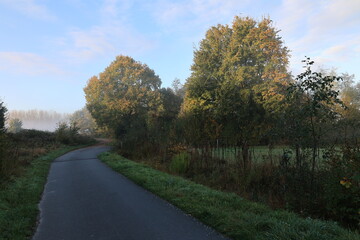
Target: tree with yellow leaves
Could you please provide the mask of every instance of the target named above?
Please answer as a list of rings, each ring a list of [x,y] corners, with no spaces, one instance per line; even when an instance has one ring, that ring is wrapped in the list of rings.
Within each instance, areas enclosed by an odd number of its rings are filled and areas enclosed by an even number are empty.
[[[191,68],[192,72],[186,83],[187,90],[182,108],[182,115],[184,119],[189,119],[187,128],[190,141],[199,142],[224,137],[242,147],[244,166],[249,159],[248,150],[250,144],[255,144],[269,127],[270,119],[281,107],[280,103],[285,99],[286,89],[289,83],[290,76],[287,70],[289,51],[283,44],[277,30],[273,27],[271,19],[265,18],[258,22],[251,18],[235,17],[231,26],[225,25],[217,25],[208,30],[205,37],[200,43],[199,48],[194,51],[194,62]]]
[[[94,76],[90,78],[84,90],[88,109],[98,125],[109,129],[122,144],[128,143],[130,144],[142,144],[143,140],[147,138],[147,122],[152,113],[157,111],[160,99],[159,89],[161,84],[161,80],[155,73],[155,72],[146,65],[136,61],[132,58],[127,56],[119,56],[98,76]]]

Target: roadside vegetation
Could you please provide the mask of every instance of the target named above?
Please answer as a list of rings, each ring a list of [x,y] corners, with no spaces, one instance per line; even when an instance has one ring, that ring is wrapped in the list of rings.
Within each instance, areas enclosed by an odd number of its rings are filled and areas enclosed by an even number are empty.
[[[78,128],[75,123],[69,124],[61,122],[55,132],[49,132],[36,130],[22,129],[21,120],[17,119],[9,122],[7,127],[6,122],[7,110],[2,102],[0,102],[0,239],[27,239],[31,237],[36,226],[36,221],[38,213],[38,204],[40,200],[47,177],[49,168],[52,161],[56,158],[71,150],[94,143],[94,139],[88,136],[83,136],[78,133]]]
[[[134,162],[126,159],[115,153],[103,153],[99,158],[111,167],[116,171],[122,174],[141,186],[173,204],[201,221],[227,236],[233,239],[246,240],[250,239],[263,240],[273,239],[282,240],[294,239],[311,240],[326,240],[330,239],[337,240],[356,240],[360,238],[360,235],[344,229],[334,222],[329,222],[308,218],[302,218],[293,213],[282,210],[274,210],[262,204],[251,202],[233,193],[227,193],[215,190],[179,177],[175,176],[153,169],[146,165]]]
[[[314,61],[307,57],[303,61],[304,71],[295,77],[288,71],[289,51],[268,17],[258,21],[248,17],[235,17],[232,24],[214,26],[209,29],[195,50],[190,76],[182,86],[177,78],[171,88],[161,88],[161,80],[152,69],[128,56],[118,56],[102,73],[89,79],[84,89],[88,109],[98,126],[117,139],[117,153],[134,160],[141,161],[158,169],[179,175],[219,190],[233,192],[244,198],[265,204],[274,209],[288,209],[302,216],[337,221],[341,226],[357,231],[360,227],[360,84],[355,84],[355,76],[324,69],[314,70]]]
[[[7,132],[7,129],[0,133],[0,187],[18,176],[21,176],[26,169],[32,162],[36,158],[66,145],[70,146],[94,143],[95,139],[78,134],[76,125],[69,125],[61,122],[55,132],[50,132],[27,129],[21,129],[15,132]]]
[[[39,212],[38,206],[47,178],[51,162],[56,158],[68,152],[85,145],[79,146],[62,146],[42,156],[34,158],[26,167],[22,169],[21,174],[4,183],[0,187],[0,239],[16,240],[29,239],[33,234],[36,225]]]

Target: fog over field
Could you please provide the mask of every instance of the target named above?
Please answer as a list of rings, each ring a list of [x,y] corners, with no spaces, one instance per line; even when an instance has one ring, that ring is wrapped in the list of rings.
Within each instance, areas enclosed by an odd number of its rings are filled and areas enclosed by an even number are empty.
[[[28,129],[34,129],[48,131],[53,131],[55,130],[58,123],[62,121],[66,121],[70,118],[70,114],[63,113],[59,113],[55,111],[40,110],[34,109],[32,110],[15,110],[9,111],[7,119],[10,120],[10,119],[14,119],[16,118],[21,120],[23,124],[21,128]]]

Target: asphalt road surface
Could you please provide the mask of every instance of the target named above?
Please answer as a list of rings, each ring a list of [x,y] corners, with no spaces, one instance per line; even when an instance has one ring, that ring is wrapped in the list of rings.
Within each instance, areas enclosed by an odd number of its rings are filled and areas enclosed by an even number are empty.
[[[216,240],[225,238],[210,228],[204,225],[163,200],[140,187],[121,175],[115,172],[97,159],[99,153],[109,150],[107,146],[95,146],[74,151],[57,158],[52,164],[45,189],[39,207],[41,212],[38,227],[32,240],[89,240],[93,239],[102,240],[150,240],[154,239],[165,240],[191,240]]]

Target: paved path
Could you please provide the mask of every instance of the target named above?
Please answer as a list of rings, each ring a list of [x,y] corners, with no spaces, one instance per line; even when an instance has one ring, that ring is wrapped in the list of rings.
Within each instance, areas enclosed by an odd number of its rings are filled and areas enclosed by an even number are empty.
[[[40,222],[32,240],[89,240],[93,239],[102,240],[150,240],[154,239],[165,240],[183,240],[192,239],[196,240],[225,239],[215,232],[182,212],[168,203],[138,186],[123,176],[115,172],[95,158],[100,153],[110,149],[104,146],[95,146],[74,151],[57,158],[52,164],[40,206],[41,213]]]

